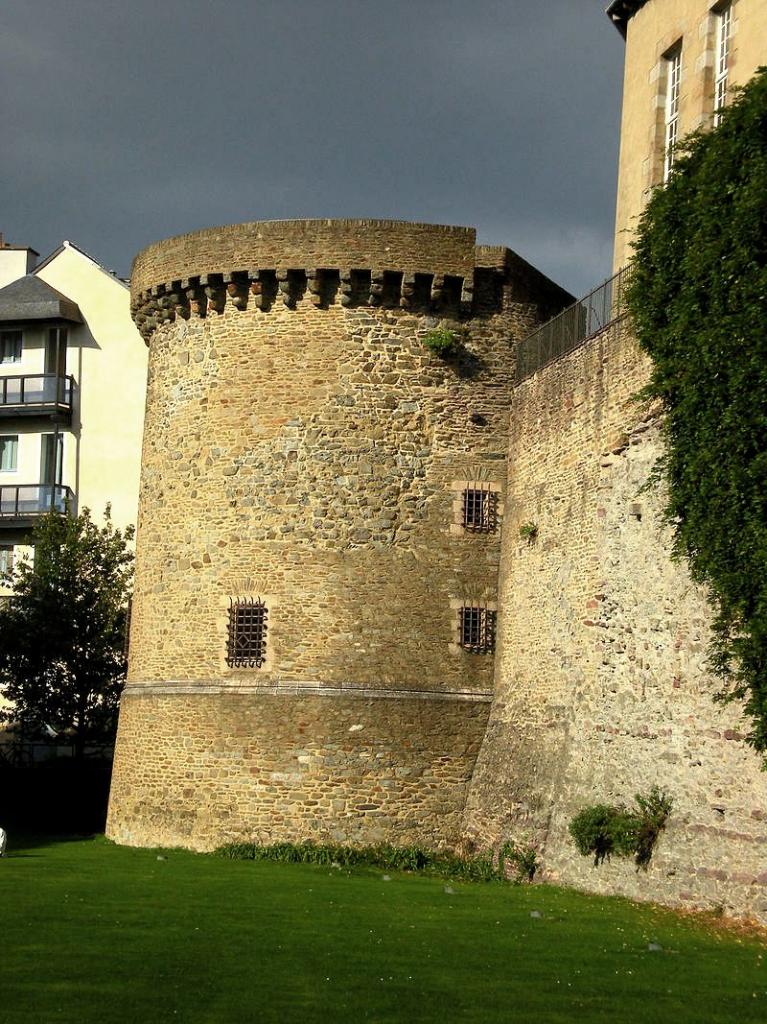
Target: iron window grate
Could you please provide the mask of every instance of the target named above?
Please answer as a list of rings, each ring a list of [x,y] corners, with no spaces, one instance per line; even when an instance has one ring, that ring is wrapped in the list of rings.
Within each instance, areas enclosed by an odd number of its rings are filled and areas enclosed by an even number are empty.
[[[492,654],[495,650],[496,620],[497,612],[484,606],[465,606],[460,609],[459,631],[460,635],[460,647],[475,654]]]
[[[466,530],[474,532],[496,532],[497,526],[498,493],[485,485],[477,484],[463,491],[462,524]]]
[[[266,646],[268,610],[265,604],[258,598],[230,599],[227,652],[226,662],[229,667],[254,668],[262,667],[266,659]]]

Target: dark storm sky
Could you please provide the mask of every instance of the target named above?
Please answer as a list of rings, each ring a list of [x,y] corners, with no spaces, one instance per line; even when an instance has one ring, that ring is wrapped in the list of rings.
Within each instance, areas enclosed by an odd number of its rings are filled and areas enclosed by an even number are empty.
[[[12,244],[29,244],[45,255],[66,237],[124,276],[137,249],[158,238],[207,226],[247,220],[300,217],[381,217],[476,226],[481,242],[508,245],[571,290],[582,293],[610,273],[623,43],[603,12],[606,0],[131,0],[13,0],[4,6],[0,48],[0,106],[3,120],[1,229]]]

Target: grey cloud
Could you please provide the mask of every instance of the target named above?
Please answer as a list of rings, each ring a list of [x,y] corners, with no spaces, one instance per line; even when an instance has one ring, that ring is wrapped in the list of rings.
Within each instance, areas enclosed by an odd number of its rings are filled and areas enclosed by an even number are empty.
[[[5,98],[3,184],[0,227],[12,241],[47,251],[67,236],[123,274],[136,251],[150,240],[199,227],[248,219],[317,216],[378,216],[475,225],[486,242],[508,244],[571,290],[582,292],[610,271],[623,43],[602,12],[604,0],[474,0],[334,0],[135,0],[129,5],[104,4],[102,0],[32,0],[6,9],[0,45],[0,87]]]

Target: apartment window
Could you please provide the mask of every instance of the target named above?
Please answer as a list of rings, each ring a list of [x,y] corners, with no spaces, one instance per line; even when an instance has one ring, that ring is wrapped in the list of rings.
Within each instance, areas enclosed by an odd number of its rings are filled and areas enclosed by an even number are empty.
[[[18,457],[18,435],[5,435],[0,437],[0,472],[15,472],[17,469]]]
[[[227,652],[226,662],[229,667],[254,668],[261,668],[266,660],[267,629],[268,609],[259,598],[238,599],[230,600],[229,614]]]
[[[489,654],[495,651],[496,611],[483,606],[465,606],[460,608],[459,615],[459,640],[461,648],[476,654]]]
[[[40,482],[45,485],[61,485],[63,481],[63,455],[64,443],[63,434],[41,434]]]
[[[680,44],[664,58],[665,64],[665,89],[664,170],[663,179],[665,183],[668,179],[675,161],[675,149],[679,136],[679,116],[682,50]]]
[[[20,362],[22,357],[22,331],[18,330],[7,330],[0,332],[0,364],[13,363]]]
[[[12,572],[14,563],[14,549],[13,545],[0,545],[0,575],[8,574]]]
[[[466,530],[474,532],[495,532],[497,524],[497,505],[498,493],[480,484],[463,490],[462,513],[462,524]]]
[[[58,374],[63,377],[66,373],[68,331],[66,327],[55,327],[49,329],[45,350],[45,372]]]
[[[716,55],[715,78],[714,115],[714,124],[718,125],[721,121],[722,111],[726,104],[727,98],[730,48],[732,28],[732,3],[727,3],[715,11],[716,25]]]

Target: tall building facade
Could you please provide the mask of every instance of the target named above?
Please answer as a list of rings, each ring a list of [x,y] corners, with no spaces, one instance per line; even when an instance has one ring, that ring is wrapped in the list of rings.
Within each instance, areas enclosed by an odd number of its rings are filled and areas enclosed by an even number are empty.
[[[136,522],[146,380],[146,348],[130,317],[128,286],[75,246],[66,242],[39,264],[35,250],[2,245],[0,254],[0,362],[0,569],[8,573],[17,559],[30,553],[30,531],[41,514],[51,510],[64,511],[89,507],[97,520],[110,503],[114,523],[122,528]]]
[[[639,217],[653,189],[664,182],[674,163],[674,148],[688,133],[714,125],[735,88],[744,85],[767,58],[767,4],[762,0],[647,0],[614,0],[607,12],[625,38],[626,47],[614,258],[615,272],[628,263],[631,257],[631,243]]]

